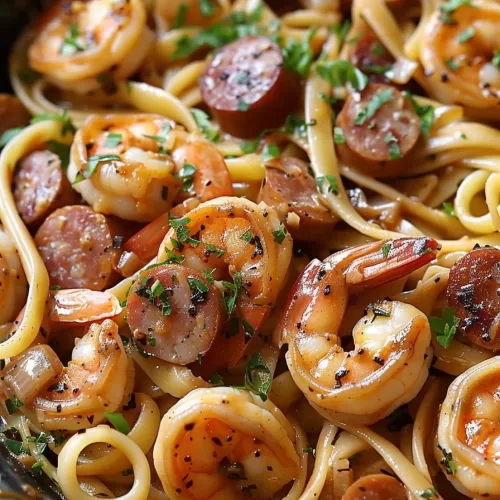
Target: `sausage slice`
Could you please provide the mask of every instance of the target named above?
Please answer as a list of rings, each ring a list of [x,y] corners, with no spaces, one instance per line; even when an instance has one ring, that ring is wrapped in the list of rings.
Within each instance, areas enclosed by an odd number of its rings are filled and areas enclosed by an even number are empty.
[[[165,264],[142,272],[132,287],[127,300],[127,311],[128,323],[136,341],[143,350],[171,363],[183,365],[197,361],[208,351],[221,328],[224,317],[222,294],[198,272],[177,264]]]
[[[16,207],[24,222],[30,226],[36,226],[56,209],[76,202],[76,196],[62,169],[60,157],[49,150],[41,150],[32,152],[22,159],[16,170],[13,181],[13,190]]]
[[[340,153],[345,147],[366,161],[385,162],[402,158],[415,146],[420,134],[420,122],[410,101],[397,89],[388,85],[371,83],[362,92],[349,95],[337,120],[337,125],[342,128],[345,138],[345,146],[339,147]]]
[[[393,477],[383,474],[372,474],[360,478],[349,487],[342,497],[342,500],[409,500],[409,496],[408,491],[403,484]]]
[[[259,195],[259,201],[263,201],[270,206],[276,209],[281,219],[286,220],[289,213],[295,213],[300,219],[298,226],[291,224],[286,225],[293,238],[301,240],[315,240],[320,236],[325,235],[334,228],[335,220],[330,212],[320,201],[314,178],[309,173],[306,163],[296,158],[288,157],[280,157],[266,162],[266,176]]]
[[[55,285],[64,289],[79,288],[84,288],[92,290],[103,290],[114,276],[114,270],[118,257],[118,251],[113,246],[113,234],[110,222],[101,214],[96,213],[88,206],[75,205],[62,208],[57,210],[48,217],[40,227],[35,236],[35,242],[49,273],[51,285]]]
[[[257,136],[263,129],[278,127],[283,123],[289,111],[297,101],[299,94],[299,79],[283,68],[283,58],[280,48],[268,38],[263,36],[247,36],[223,47],[215,55],[200,81],[201,90],[204,100],[225,131],[237,137],[250,138]]]
[[[459,328],[471,343],[487,349],[496,350],[500,348],[500,250],[495,248],[482,248],[470,252],[461,258],[451,267],[447,289],[447,297],[449,306],[454,309],[454,314],[461,320]]]

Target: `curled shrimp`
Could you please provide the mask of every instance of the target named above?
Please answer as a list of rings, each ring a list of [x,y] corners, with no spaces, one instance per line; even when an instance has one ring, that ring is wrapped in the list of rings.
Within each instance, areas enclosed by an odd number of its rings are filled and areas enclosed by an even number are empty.
[[[179,135],[186,132],[175,127],[174,122],[157,115],[141,114],[90,116],[76,134],[71,151],[71,160],[68,170],[68,176],[74,187],[93,208],[96,212],[115,215],[126,220],[148,221],[170,209],[174,199],[180,188],[180,180],[174,177],[175,164],[167,151],[172,148]]]
[[[428,237],[373,242],[334,254],[322,262],[315,260],[311,262],[295,284],[284,318],[282,343],[287,343],[289,348],[286,357],[289,368],[294,380],[305,396],[327,415],[362,423],[373,423],[386,416],[399,406],[413,399],[426,380],[432,356],[431,335],[427,317],[413,306],[385,299],[372,305],[365,316],[356,323],[353,331],[354,349],[347,353],[341,346],[339,332],[350,294],[380,285],[406,275],[433,260],[436,254],[437,242]]]
[[[292,240],[273,209],[264,204],[258,205],[244,198],[222,197],[202,204],[180,219],[171,219],[172,227],[164,239],[157,257],[157,263],[177,262],[202,274],[208,282],[214,283],[223,290],[226,319],[221,330],[211,332],[216,338],[201,362],[202,369],[215,371],[228,365],[233,366],[243,355],[249,341],[260,330],[262,323],[273,307],[283,287],[291,257]],[[150,325],[143,321],[133,326],[146,334]],[[184,308],[193,303],[192,294],[187,287],[188,293],[184,301]],[[152,332],[167,336],[169,332],[154,328]],[[215,309],[205,309],[206,314]]]
[[[500,357],[496,356],[471,368],[456,378],[450,386],[440,411],[436,443],[434,450],[435,456],[447,478],[457,490],[471,498],[487,497],[494,500],[500,499],[500,404],[498,395],[500,390]]]
[[[24,304],[27,296],[28,287],[25,275],[15,246],[9,234],[0,228],[0,324],[4,324],[13,320],[20,311]]]
[[[231,181],[222,155],[209,143],[198,136],[189,135],[182,127],[176,126],[174,122],[157,115],[147,114],[119,114],[121,115],[90,116],[76,135],[71,151],[71,162],[67,173],[75,188],[97,212],[114,215],[127,220],[147,222],[169,211],[174,204],[181,203],[185,198],[194,197],[203,200],[224,194],[232,194]]]
[[[170,498],[191,499],[244,498],[250,494],[257,498],[270,498],[298,477],[300,469],[299,460],[294,447],[294,431],[280,410],[271,401],[262,402],[259,397],[249,393],[229,388],[196,389],[170,409],[163,417],[154,449],[154,464],[165,491]]]
[[[84,2],[68,2],[60,0],[47,10],[38,23],[36,36],[28,51],[30,66],[46,76],[49,81],[62,89],[85,93],[96,89],[110,78],[98,78],[104,74],[114,80],[125,80],[137,70],[148,53],[152,45],[154,37],[146,24],[146,12],[142,0],[91,0]]]
[[[500,69],[492,62],[500,47],[498,32],[500,25],[500,6],[497,2],[486,0],[475,0],[471,2],[464,2],[451,11],[440,4],[427,25],[420,56],[425,72],[432,84],[428,86],[429,92],[437,97],[440,101],[448,103],[454,102],[473,108],[485,109],[498,106],[498,99],[500,95]]]
[[[78,340],[73,350],[71,360],[65,368],[53,350],[47,345],[32,346],[9,363],[4,371],[4,380],[9,387],[24,404],[23,409],[34,410],[41,427],[45,430],[63,429],[75,431],[93,426],[103,421],[105,412],[114,412],[128,397],[131,391],[134,377],[133,364],[129,361],[119,334],[117,325],[111,320],[105,320],[102,324],[94,323],[90,326],[88,333]]]

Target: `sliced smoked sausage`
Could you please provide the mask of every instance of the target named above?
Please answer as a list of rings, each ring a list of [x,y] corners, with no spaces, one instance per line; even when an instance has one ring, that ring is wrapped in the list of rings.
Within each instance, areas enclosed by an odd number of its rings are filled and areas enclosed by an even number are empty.
[[[287,214],[294,213],[300,218],[298,226],[293,224],[287,224],[287,228],[294,239],[305,240],[315,240],[333,230],[335,223],[335,219],[327,208],[321,202],[314,178],[308,171],[307,164],[299,159],[291,157],[279,157],[265,163],[266,176],[259,194],[259,199],[275,209],[283,220],[287,221]]]
[[[500,250],[495,248],[481,248],[470,252],[456,261],[450,270],[447,292],[448,304],[454,311],[455,316],[460,319],[459,329],[471,343],[487,349],[498,350],[500,346]]]
[[[65,289],[74,288],[84,288],[94,290],[103,290],[114,277],[114,271],[118,258],[118,250],[114,241],[114,233],[111,222],[104,216],[95,212],[88,206],[75,205],[62,208],[57,210],[48,217],[40,227],[35,236],[35,242],[48,270],[51,284]]]
[[[197,271],[177,264],[165,264],[142,272],[132,287],[127,300],[127,313],[128,323],[136,341],[143,350],[169,362],[182,365],[194,362],[206,353],[220,330],[225,319],[221,293]]]
[[[265,36],[247,36],[223,47],[215,54],[211,63],[205,71],[200,81],[201,91],[205,102],[211,109],[215,117],[225,131],[237,137],[250,138],[257,136],[263,129],[280,126],[294,106],[299,96],[299,78],[284,69],[282,52],[275,43]]]
[[[354,166],[375,177],[392,177],[397,176],[408,169],[409,165],[404,159],[412,150],[420,137],[420,121],[409,99],[393,86],[382,84],[370,83],[362,92],[350,94],[346,100],[336,123],[343,131],[346,143],[336,147],[342,162],[349,166]]]
[[[59,156],[49,150],[39,150],[29,154],[21,160],[15,172],[13,180],[13,193],[17,209],[25,224],[32,226],[36,226],[55,210],[63,206],[70,205],[76,202],[77,197],[63,171]]]
[[[342,497],[342,500],[409,500],[409,493],[403,484],[394,477],[384,474],[372,474],[360,478],[349,487]]]

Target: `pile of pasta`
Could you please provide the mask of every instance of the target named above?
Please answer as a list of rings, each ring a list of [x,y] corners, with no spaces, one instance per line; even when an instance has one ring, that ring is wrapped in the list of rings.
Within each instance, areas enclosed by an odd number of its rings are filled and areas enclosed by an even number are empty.
[[[183,499],[253,498],[346,500],[500,498],[500,311],[500,3],[494,0],[306,0],[291,2],[250,0],[58,0],[19,36],[10,56],[10,77],[15,96],[0,95],[2,126],[0,166],[0,441],[38,478],[44,477],[64,498]]]

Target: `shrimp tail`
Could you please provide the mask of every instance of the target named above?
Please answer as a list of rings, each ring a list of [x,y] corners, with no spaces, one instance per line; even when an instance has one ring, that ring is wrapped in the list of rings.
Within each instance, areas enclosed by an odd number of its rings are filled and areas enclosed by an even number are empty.
[[[349,260],[344,272],[347,285],[351,293],[356,293],[369,288],[373,288],[407,275],[434,260],[440,247],[437,241],[428,237],[407,237],[394,240],[384,240],[371,243],[342,253]],[[339,256],[335,253],[333,261],[338,262]]]

